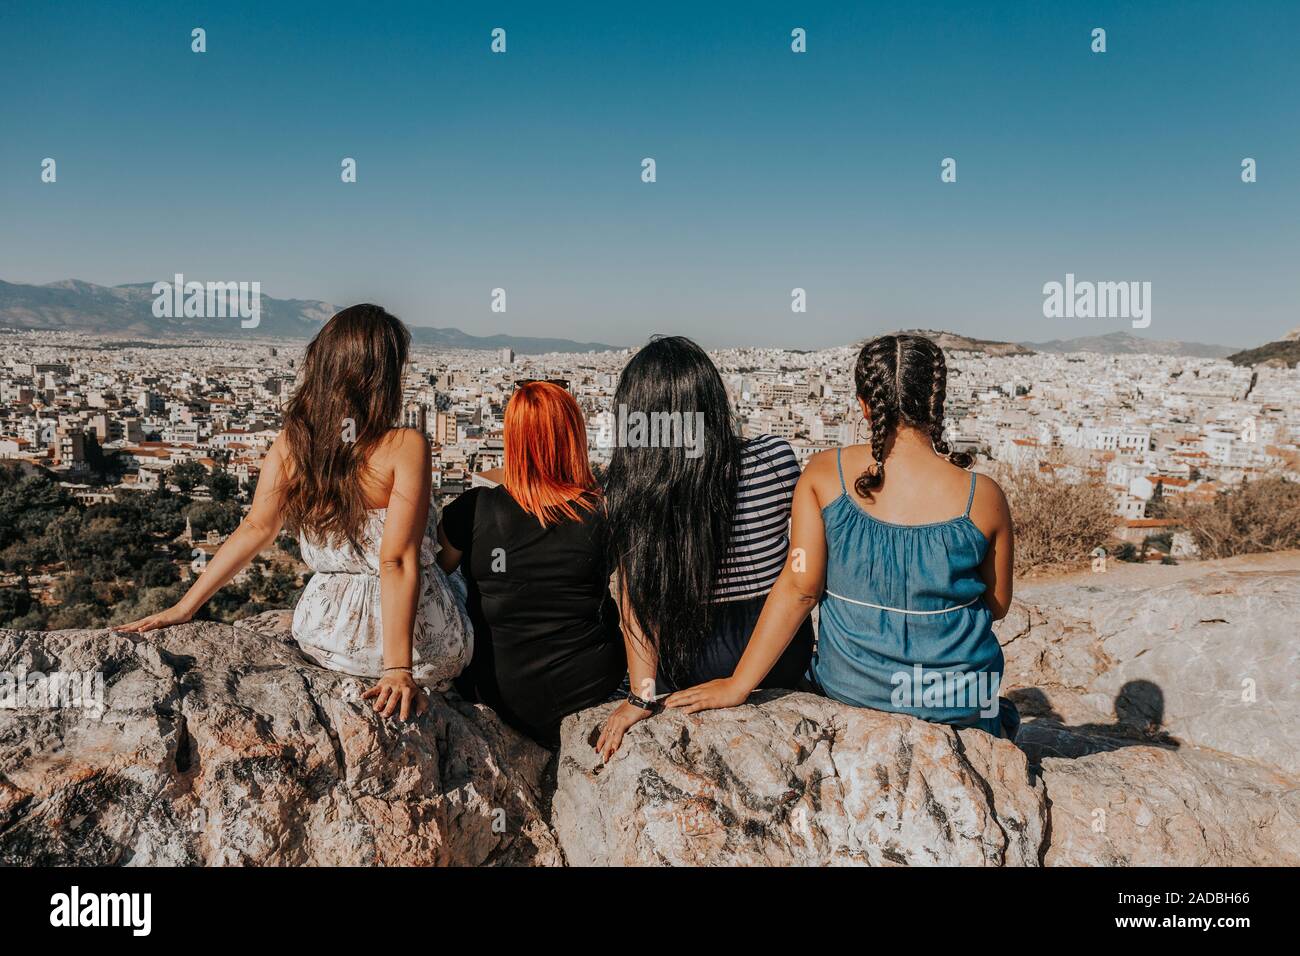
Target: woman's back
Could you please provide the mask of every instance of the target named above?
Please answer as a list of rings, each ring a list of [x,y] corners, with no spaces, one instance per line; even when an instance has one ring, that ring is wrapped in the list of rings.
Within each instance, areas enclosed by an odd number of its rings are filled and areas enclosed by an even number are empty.
[[[837,495],[823,511],[828,545],[827,589],[834,590],[833,575],[847,573],[866,577],[863,586],[874,596],[873,603],[913,610],[931,610],[974,601],[986,588],[979,571],[988,547],[988,540],[972,516],[979,476],[959,469],[931,454],[925,463],[926,475],[900,469],[869,501],[859,497],[844,475],[853,475],[857,456],[867,457],[863,447],[836,450]]]
[[[385,525],[386,507],[370,509],[357,548],[346,542],[321,542],[305,532],[300,532],[298,539],[303,562],[311,571],[319,573],[341,573],[378,575],[381,563],[380,548]],[[436,530],[438,509],[431,504],[420,555],[421,565],[433,560],[437,549]]]
[[[323,666],[358,676],[376,676],[383,671],[383,628],[380,574],[383,562],[381,550],[388,522],[398,457],[425,441],[409,429],[394,429],[377,445],[367,461],[362,486],[368,508],[357,542],[322,539],[304,530],[298,534],[303,561],[314,573],[294,610],[293,633],[301,649]],[[436,566],[438,507],[430,501],[418,549],[419,582],[412,631],[412,676],[419,684],[446,689],[473,655],[473,634],[470,619],[445,574]]]
[[[617,622],[617,614],[607,615],[611,600],[605,554],[607,531],[602,510],[598,506],[584,512],[579,520],[566,520],[545,526],[519,506],[504,486],[471,489],[448,506],[443,515],[443,528],[450,543],[465,554],[461,565],[477,591],[479,603],[498,646],[514,646],[542,639],[560,647],[571,640],[580,642],[594,628]]]
[[[727,550],[717,569],[710,636],[689,670],[665,670],[657,675],[656,687],[666,690],[729,675],[743,653],[766,599],[788,557],[792,493],[800,475],[799,464],[788,441],[769,435],[759,435],[744,441]],[[812,649],[814,634],[810,621],[799,633],[769,676],[764,686],[793,687],[804,675]]]
[[[1004,659],[991,627],[991,613],[981,598],[987,588],[981,572],[990,543],[970,514],[977,492],[977,475],[961,476],[966,486],[965,502],[952,499],[958,470],[927,451],[930,461],[918,456],[909,475],[906,460],[891,459],[890,481],[867,503],[844,480],[845,470],[868,456],[863,449],[839,449],[835,455],[839,494],[822,509],[827,548],[825,592],[821,602],[819,640],[812,667],[813,676],[829,696],[860,706],[911,713],[934,721],[977,726],[998,734],[997,691]],[[877,516],[875,505],[893,519]]]
[[[728,548],[717,571],[714,602],[731,602],[765,595],[770,590],[786,560],[789,543],[788,529],[793,491],[800,474],[799,464],[788,441],[769,435],[761,435],[748,439],[743,446]]]
[[[343,542],[323,543],[300,531],[299,542],[304,563],[313,571],[327,573],[379,574],[381,560],[380,553],[385,518],[393,488],[398,454],[405,443],[418,440],[415,433],[408,429],[394,429],[385,436],[373,450],[367,460],[361,483],[367,509],[366,522],[359,542],[360,550]],[[421,548],[421,563],[426,560],[426,550],[431,547],[436,555],[438,508],[431,503]]]
[[[617,609],[610,594],[606,554],[608,533],[602,506],[585,507],[576,519],[565,519],[544,526],[519,505],[504,486],[471,489],[451,503],[442,514],[442,530],[451,546],[462,553],[461,564],[469,585],[468,607],[478,638],[475,660],[460,682],[462,690],[501,711],[507,720],[544,742],[555,743],[562,716],[607,698],[617,686],[623,672],[623,654]]]

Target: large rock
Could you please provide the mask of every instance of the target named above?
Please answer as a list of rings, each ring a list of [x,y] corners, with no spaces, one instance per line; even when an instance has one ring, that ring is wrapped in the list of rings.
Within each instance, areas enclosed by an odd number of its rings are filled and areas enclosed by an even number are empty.
[[[1021,588],[1021,597],[998,629],[1008,667],[1003,687],[1029,717],[1040,717],[1085,734],[1148,737],[1165,733],[1183,744],[1207,748],[1275,768],[1292,777],[1300,775],[1300,647],[1295,638],[1300,615],[1300,554],[1290,552],[1210,562],[1178,568],[1112,566],[1106,574],[1087,574]]]
[[[237,625],[191,624],[136,638],[102,631],[0,632],[0,681],[13,672],[96,672],[103,676],[106,709],[0,710],[0,865],[40,863],[229,864],[560,864],[647,864],[1300,865],[1300,706],[1294,621],[1300,611],[1300,555],[1293,553],[1177,567],[1137,567],[1029,584],[999,629],[1009,668],[1003,687],[1027,718],[1016,746],[984,735],[843,705],[805,694],[767,691],[742,708],[690,716],[668,712],[634,726],[610,764],[599,765],[591,746],[611,705],[586,711],[565,721],[552,802],[546,780],[550,755],[510,730],[487,709],[435,694],[428,714],[411,725],[380,719],[357,697],[365,684],[310,665],[291,642],[287,612],[271,612]]]
[[[1029,585],[998,632],[1008,661],[1004,687],[1027,718],[1016,747],[983,735],[843,706],[803,694],[763,694],[743,708],[688,717],[665,713],[633,727],[609,766],[599,766],[590,747],[609,706],[571,717],[564,726],[552,823],[571,862],[694,865],[864,863],[1247,865],[1300,863],[1300,703],[1294,621],[1300,616],[1300,554],[1288,553],[1177,567],[1125,567]]]
[[[1026,587],[999,630],[1008,666],[1003,688],[1027,717],[1018,743],[1041,772],[1052,808],[1048,865],[1296,865],[1300,860],[1300,702],[1294,620],[1300,612],[1300,555],[1293,552],[1237,558],[1175,568],[1112,566],[1108,573],[1073,576]]]
[[[427,713],[412,723],[382,719],[359,696],[365,683],[310,665],[285,638],[284,620],[273,615],[240,627],[198,622],[140,636],[98,631],[0,632],[0,672],[97,672],[103,674],[105,707],[101,716],[83,708],[0,710],[0,864],[213,864],[284,865],[560,864],[563,858],[545,820],[542,780],[550,755],[509,729],[489,710],[435,693]]]
[[[1013,745],[977,731],[960,731],[906,717],[850,707],[803,693],[763,692],[743,707],[688,716],[669,710],[633,727],[608,765],[599,763],[591,746],[613,705],[589,709],[564,721],[552,822],[570,863],[590,865],[733,865],[888,864],[1038,865],[1044,848],[1046,810],[1043,786],[1031,779],[1025,755]]]
[[[1045,861],[1049,865],[1140,865],[1145,866],[1300,865],[1300,791],[1295,782],[1266,767],[1192,747],[1175,748],[1133,745],[1070,759],[1044,757],[1041,772],[1051,803],[1051,838]]]

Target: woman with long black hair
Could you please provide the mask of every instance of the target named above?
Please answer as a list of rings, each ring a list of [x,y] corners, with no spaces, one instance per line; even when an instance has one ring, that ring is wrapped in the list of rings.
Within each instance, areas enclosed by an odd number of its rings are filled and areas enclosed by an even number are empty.
[[[654,339],[634,356],[621,375],[613,403],[620,434],[610,464],[606,489],[612,565],[617,571],[619,601],[631,692],[608,720],[595,748],[606,759],[616,751],[627,728],[652,714],[657,696],[730,674],[744,652],[767,595],[787,560],[792,493],[801,471],[788,442],[769,436],[741,439],[726,389],[715,365],[698,345],[683,336]],[[762,683],[764,687],[795,687],[807,668],[813,645],[812,623],[806,621]],[[629,421],[649,428],[625,428]]]

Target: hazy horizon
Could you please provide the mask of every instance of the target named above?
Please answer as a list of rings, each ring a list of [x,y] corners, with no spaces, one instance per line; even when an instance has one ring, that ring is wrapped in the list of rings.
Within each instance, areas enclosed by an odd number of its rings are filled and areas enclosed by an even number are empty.
[[[379,16],[360,4],[229,4],[216,9],[147,2],[124,8],[74,2],[0,11],[0,53],[9,81],[0,159],[0,260],[6,281],[41,285],[73,277],[109,287],[185,274],[212,280],[255,280],[274,298],[380,302],[412,325],[635,346],[653,333],[686,333],[710,348],[746,345],[809,349],[845,344],[888,329],[929,327],[985,339],[1040,342],[1125,331],[1141,337],[1253,348],[1300,326],[1292,278],[1300,245],[1300,190],[1286,165],[1300,145],[1292,108],[1300,67],[1290,48],[1300,16],[1295,4],[1091,4],[1088,10],[954,3],[951,9],[804,9],[769,3],[612,9],[586,2],[558,11],[505,2],[483,11],[394,3]],[[1151,282],[1152,325],[1136,330],[1124,319],[1044,319],[1042,286],[1072,273],[1082,280]],[[489,52],[492,28],[507,30],[507,53]],[[357,159],[357,183],[340,182],[342,158]],[[207,53],[191,53],[191,28],[206,29]],[[789,311],[793,288],[806,289],[807,314]],[[57,159],[57,183],[40,182],[43,158]],[[940,161],[956,158],[957,182],[940,182]],[[1258,182],[1241,182],[1242,158],[1258,161]],[[507,289],[507,312],[490,311],[491,289]],[[1107,52],[1090,51],[1092,28],[1107,29]],[[642,157],[656,159],[657,183],[641,182]],[[793,28],[807,30],[807,53],[790,51]]]

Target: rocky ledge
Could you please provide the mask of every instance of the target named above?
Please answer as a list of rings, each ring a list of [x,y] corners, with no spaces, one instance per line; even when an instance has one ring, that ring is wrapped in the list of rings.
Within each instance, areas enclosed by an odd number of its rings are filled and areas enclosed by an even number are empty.
[[[609,707],[588,711],[565,721],[552,822],[571,863],[593,865],[732,865],[888,864],[1039,865],[1046,847],[1047,809],[1044,786],[1031,776],[1024,752],[977,730],[965,734],[907,717],[848,707],[809,694],[769,691],[743,707],[695,716],[667,713],[634,728],[608,767],[597,762],[590,746]]]
[[[436,694],[422,719],[409,723],[381,719],[358,697],[366,684],[310,665],[287,639],[286,615],[273,613],[241,627],[197,622],[142,636],[96,631],[0,632],[0,672],[103,672],[105,706],[101,716],[86,707],[0,710],[0,864],[301,865],[559,864],[563,858],[543,812],[543,777],[551,755],[509,729],[488,709]]]
[[[98,631],[0,632],[0,674],[102,673],[104,711],[78,707],[0,709],[0,863],[257,864],[743,865],[748,864],[1179,865],[1300,864],[1297,665],[1293,623],[1300,612],[1300,553],[1173,568],[1130,568],[1030,585],[999,630],[1009,664],[1005,687],[1027,718],[1017,745],[985,735],[842,705],[800,693],[766,692],[741,709],[690,716],[662,714],[633,728],[610,765],[598,765],[590,746],[608,707],[569,717],[555,758],[503,725],[490,710],[437,694],[427,714],[409,725],[379,719],[359,698],[363,682],[313,667],[287,639],[287,614],[276,612],[234,626],[195,623],[140,637]]]

